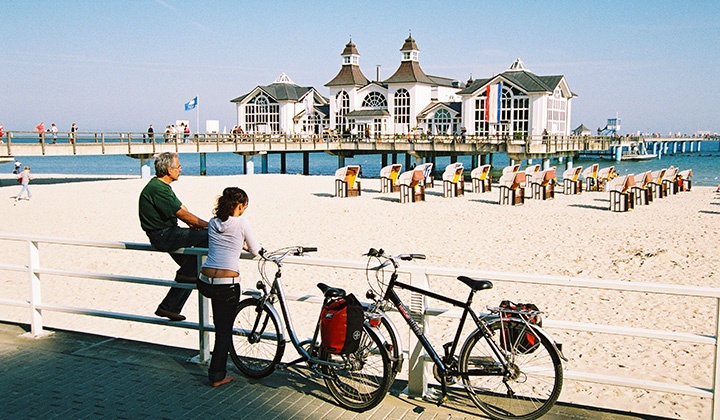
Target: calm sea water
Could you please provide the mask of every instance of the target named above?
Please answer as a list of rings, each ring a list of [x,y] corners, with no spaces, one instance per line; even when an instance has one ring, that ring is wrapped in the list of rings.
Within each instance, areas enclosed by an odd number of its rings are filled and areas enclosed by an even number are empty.
[[[586,166],[593,163],[599,163],[601,168],[613,165],[620,174],[635,173],[664,168],[672,165],[681,169],[692,169],[694,185],[714,186],[720,183],[720,141],[703,141],[700,152],[672,155],[663,155],[661,159],[655,159],[643,161],[626,161],[574,159],[574,166]],[[71,156],[15,157],[24,165],[30,166],[34,173],[53,174],[128,175],[140,175],[140,167],[139,160],[120,155],[103,156]],[[207,153],[206,158],[207,176],[242,174],[242,157],[231,153]],[[310,175],[333,175],[338,166],[337,157],[322,153],[311,153],[310,158]],[[367,178],[379,177],[381,162],[381,155],[359,155],[354,158],[347,158],[344,163],[362,165],[363,176]],[[200,175],[200,154],[182,154],[180,158],[184,175]],[[287,154],[286,171],[291,174],[302,173],[302,154]],[[494,173],[498,173],[510,163],[506,154],[495,154],[492,161]],[[280,173],[280,155],[268,155],[268,173]],[[450,163],[450,157],[436,159],[436,168],[443,168]],[[0,164],[0,171],[13,172],[13,163]],[[471,157],[466,156],[458,158],[467,168],[471,168]],[[253,160],[256,174],[260,171],[260,158],[256,156]],[[564,163],[553,160],[551,164],[564,169]],[[398,154],[399,163],[405,164],[405,154]],[[528,162],[522,162],[524,167]]]

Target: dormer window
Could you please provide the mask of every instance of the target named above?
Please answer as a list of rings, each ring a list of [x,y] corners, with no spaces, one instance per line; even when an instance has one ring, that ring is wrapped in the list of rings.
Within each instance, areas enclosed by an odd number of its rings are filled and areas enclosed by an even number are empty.
[[[359,63],[359,57],[355,56],[352,56],[352,64],[354,65],[358,65]]]
[[[410,52],[403,52],[403,60],[410,60]]]
[[[344,58],[344,64],[350,64],[350,57],[346,56]]]
[[[417,61],[418,61],[418,52],[414,51],[413,51],[411,55],[412,55],[412,60]]]

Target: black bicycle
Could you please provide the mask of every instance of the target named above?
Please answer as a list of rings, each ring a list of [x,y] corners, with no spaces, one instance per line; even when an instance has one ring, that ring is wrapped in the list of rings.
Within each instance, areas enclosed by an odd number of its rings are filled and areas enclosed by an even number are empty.
[[[490,314],[479,316],[470,308],[476,291],[491,289],[493,285],[490,281],[473,279],[462,276],[457,279],[470,288],[467,300],[463,302],[398,281],[398,260],[408,261],[426,258],[420,254],[387,255],[383,250],[369,249],[367,271],[368,279],[371,289],[366,296],[374,302],[366,309],[371,315],[390,322],[383,312],[393,306],[397,309],[434,363],[434,374],[441,386],[442,394],[438,405],[447,400],[447,387],[459,382],[477,407],[492,418],[529,420],[539,418],[550,410],[560,396],[563,380],[562,360],[566,360],[561,351],[561,346],[533,322],[541,315],[539,311],[501,307],[489,308]],[[406,306],[395,292],[396,288],[418,293],[464,309],[453,341],[444,344],[442,357],[432,346]],[[468,318],[472,319],[476,327],[459,348],[461,333]],[[395,352],[403,353],[393,328],[383,328],[383,334],[388,335]],[[385,267],[393,267],[389,282],[385,282]]]
[[[374,408],[385,397],[394,377],[388,350],[390,346],[377,329],[377,317],[368,314],[364,322],[358,350],[346,354],[335,354],[325,349],[321,344],[320,336],[321,320],[319,315],[313,337],[301,342],[295,334],[280,279],[282,275],[282,260],[289,255],[299,256],[317,249],[304,247],[290,247],[263,253],[258,266],[262,280],[257,283],[258,296],[246,298],[240,302],[234,323],[233,342],[230,353],[231,359],[242,373],[253,378],[263,378],[278,369],[283,369],[299,363],[306,363],[312,372],[322,377],[331,395],[342,407],[359,412]],[[325,302],[344,297],[346,293],[343,289],[329,287],[320,282],[319,287],[323,293]],[[281,362],[288,338],[299,354],[299,358],[288,362]],[[273,282],[269,281],[267,270],[268,262],[276,267]],[[279,305],[286,330],[274,305]]]

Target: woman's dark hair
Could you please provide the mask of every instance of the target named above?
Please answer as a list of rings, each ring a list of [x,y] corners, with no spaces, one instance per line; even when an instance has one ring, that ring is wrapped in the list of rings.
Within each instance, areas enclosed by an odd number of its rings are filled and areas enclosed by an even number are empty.
[[[218,197],[216,207],[213,214],[222,221],[227,221],[229,217],[233,215],[234,210],[240,203],[247,207],[248,201],[248,196],[242,189],[235,187],[229,187],[223,190],[222,196]]]

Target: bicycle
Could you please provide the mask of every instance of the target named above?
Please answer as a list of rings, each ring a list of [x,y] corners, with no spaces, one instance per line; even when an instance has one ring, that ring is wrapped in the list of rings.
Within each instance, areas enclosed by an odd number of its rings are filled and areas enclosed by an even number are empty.
[[[234,322],[233,343],[230,350],[231,359],[239,370],[248,377],[259,379],[268,376],[277,369],[283,369],[305,362],[312,372],[322,377],[332,397],[344,408],[360,412],[373,408],[381,402],[390,387],[392,374],[388,345],[382,335],[371,323],[376,323],[371,315],[364,319],[359,349],[349,354],[335,354],[326,350],[320,341],[321,315],[318,319],[313,336],[310,340],[300,341],[295,333],[280,279],[282,275],[282,260],[289,255],[301,256],[318,249],[297,246],[284,248],[271,252],[264,252],[258,266],[262,280],[257,282],[258,295],[242,300],[239,304]],[[319,287],[324,294],[324,302],[346,296],[346,291],[319,283]],[[298,358],[289,362],[281,362],[288,339],[299,354]],[[267,263],[277,266],[273,280],[269,281]],[[284,322],[284,326],[274,305],[279,306]]]
[[[371,248],[365,256],[369,257],[366,271],[370,289],[366,296],[373,301],[366,310],[375,316],[383,316],[387,309],[395,307],[406,322],[434,364],[434,374],[441,386],[442,395],[437,403],[442,405],[447,399],[447,386],[460,382],[475,405],[491,418],[530,420],[539,418],[548,412],[556,402],[561,392],[563,380],[562,360],[567,361],[561,351],[561,347],[549,335],[536,325],[528,321],[540,315],[540,311],[507,309],[503,307],[488,308],[491,314],[479,316],[470,308],[476,291],[491,289],[494,285],[489,281],[460,276],[458,280],[469,287],[470,291],[466,303],[398,281],[398,260],[407,261],[426,258],[421,254],[405,254],[393,256]],[[402,289],[421,294],[463,309],[462,315],[453,340],[443,345],[443,356],[439,355],[427,339],[418,323],[411,316],[410,311],[397,294],[395,289]],[[477,327],[466,339],[458,351],[462,330],[469,316]],[[393,346],[401,345],[394,336],[394,328],[382,332],[388,335]],[[384,267],[393,266],[389,281],[385,283]],[[373,261],[379,262],[378,267],[370,267]],[[370,278],[374,270],[375,282]]]

